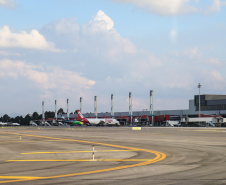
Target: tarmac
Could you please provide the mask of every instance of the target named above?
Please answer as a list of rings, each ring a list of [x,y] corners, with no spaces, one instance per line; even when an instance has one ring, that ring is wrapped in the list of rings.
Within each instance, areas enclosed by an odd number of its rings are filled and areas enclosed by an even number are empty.
[[[141,127],[141,129],[132,129],[132,127],[81,127],[0,127],[0,184],[9,184],[22,185],[35,184],[39,185],[76,184],[86,185],[91,184],[124,184],[135,185],[139,184],[146,185],[154,184],[179,185],[191,185],[200,184],[211,185],[226,184],[226,128],[222,128],[198,127],[194,128],[182,127],[173,128],[161,127]]]

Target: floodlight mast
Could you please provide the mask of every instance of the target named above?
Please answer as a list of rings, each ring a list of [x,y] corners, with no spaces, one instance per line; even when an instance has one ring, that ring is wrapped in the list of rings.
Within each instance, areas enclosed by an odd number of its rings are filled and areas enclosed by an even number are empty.
[[[94,112],[96,119],[97,117],[97,96],[94,96]]]
[[[199,118],[200,116],[200,92],[201,84],[199,82],[198,86],[199,90]]]
[[[132,94],[133,93],[129,92],[129,115],[131,118],[130,122],[132,126]]]
[[[80,97],[80,112],[82,112],[82,97]]]
[[[111,95],[111,117],[114,117],[114,103],[113,100],[114,102],[114,97],[112,93]]]
[[[69,99],[67,99],[67,118],[69,121]]]
[[[55,118],[57,122],[57,100],[55,100]]]
[[[150,109],[149,107],[150,114],[151,118],[152,116],[151,125],[154,126],[154,117],[153,104],[153,95],[154,91],[152,90],[150,90]]]
[[[45,123],[45,118],[44,105],[44,101],[42,101],[42,122]]]

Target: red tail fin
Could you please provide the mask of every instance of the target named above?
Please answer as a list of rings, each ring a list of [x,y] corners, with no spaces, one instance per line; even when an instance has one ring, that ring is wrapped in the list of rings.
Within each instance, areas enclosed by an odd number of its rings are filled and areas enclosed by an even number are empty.
[[[83,115],[80,111],[81,110],[76,110],[76,114],[78,115],[78,120],[86,123],[90,123],[89,122]]]

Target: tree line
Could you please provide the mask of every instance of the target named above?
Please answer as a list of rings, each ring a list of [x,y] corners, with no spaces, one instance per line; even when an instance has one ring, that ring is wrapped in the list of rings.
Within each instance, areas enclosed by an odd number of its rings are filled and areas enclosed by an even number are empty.
[[[42,118],[42,114],[38,114],[37,112],[33,112],[33,114],[27,114],[25,117],[21,116],[11,117],[7,114],[5,114],[1,117],[0,118],[0,122],[7,122],[14,123],[18,123],[22,125],[29,125],[30,121],[39,120],[43,119]],[[55,112],[51,111],[46,111],[45,114],[45,119],[52,118],[56,117],[55,116]],[[60,108],[57,112],[58,115],[61,115],[66,114],[62,108]]]

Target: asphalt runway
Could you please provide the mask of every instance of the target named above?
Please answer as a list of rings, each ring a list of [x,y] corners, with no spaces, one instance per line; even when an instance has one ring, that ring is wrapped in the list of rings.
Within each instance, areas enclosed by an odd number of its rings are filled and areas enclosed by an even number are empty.
[[[0,183],[5,184],[18,184],[22,185],[35,184],[39,185],[46,184],[50,185],[53,184],[79,184],[83,185],[92,184],[126,184],[133,185],[142,184],[146,185],[155,184],[166,184],[191,185],[200,184],[211,185],[218,184],[226,184],[226,129],[220,128],[190,128],[142,127],[141,130],[134,130],[130,127],[72,127],[68,128],[62,127],[22,127],[12,128],[6,127],[0,129]]]

